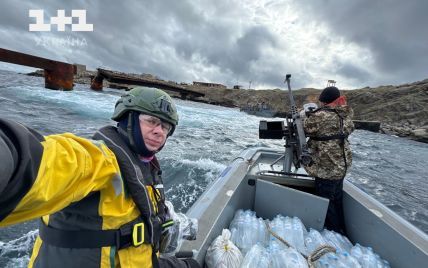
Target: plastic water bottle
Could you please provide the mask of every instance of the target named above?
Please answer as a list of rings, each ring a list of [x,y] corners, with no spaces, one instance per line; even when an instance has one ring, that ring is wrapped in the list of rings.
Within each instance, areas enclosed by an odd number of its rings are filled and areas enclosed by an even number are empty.
[[[366,268],[390,268],[390,267],[389,263],[381,258],[378,254],[374,253],[372,248],[370,247],[364,247],[357,243],[351,250],[351,254],[354,258],[358,260],[362,267]]]
[[[229,228],[229,229],[236,228],[236,230],[241,223],[242,223],[244,211],[242,209],[238,209],[235,213],[234,217],[231,222]]]
[[[349,266],[344,259],[339,257],[339,255],[333,253],[333,255],[329,256],[330,262],[332,265],[332,267],[339,268],[350,268],[353,266]]]
[[[384,268],[390,268],[390,265],[388,261],[384,260],[383,261],[382,263]]]
[[[254,267],[263,268],[270,268],[270,257],[267,251],[263,251],[256,267],[255,265]]]
[[[306,259],[297,251],[293,248],[288,248],[285,252],[286,257],[285,266],[282,267],[286,268],[308,268],[308,265]]]
[[[268,231],[266,227],[265,221],[261,218],[259,218],[257,219],[258,229],[257,233],[258,235],[257,242],[259,242],[263,244],[265,246],[267,246],[269,239],[269,235]]]
[[[244,212],[241,208],[235,212],[235,213],[234,217],[231,222],[229,228],[231,231],[231,241],[239,248],[241,248],[242,242],[242,238],[243,234],[242,231],[242,227],[244,219]]]
[[[313,253],[315,249],[317,249],[319,246],[327,244],[323,237],[322,236],[317,230],[310,228],[310,229],[305,238],[305,242],[306,252],[308,254]]]
[[[282,238],[284,238],[284,225],[283,221],[280,216],[279,218],[278,216],[274,218],[274,219],[271,223],[271,230],[275,233]],[[274,239],[278,239],[271,235],[270,237]]]
[[[233,243],[236,245],[236,241],[238,240],[238,229],[236,228],[231,228],[230,230],[231,234],[231,238],[230,239],[232,242]]]
[[[295,247],[296,243],[295,242],[295,232],[294,234],[292,219],[289,217],[285,217],[285,218],[283,221],[283,233],[282,238],[286,240],[291,246]]]
[[[306,252],[306,250],[304,242],[304,237],[307,232],[306,229],[300,219],[296,217],[293,217],[292,220],[292,228],[294,240],[294,247],[300,252]]]
[[[332,266],[324,259],[320,259],[320,260],[316,262],[315,267],[316,268],[332,268]]]
[[[259,244],[256,244],[251,248],[245,256],[242,262],[241,267],[242,268],[251,268],[255,267],[260,268],[269,268],[269,266],[270,260],[267,252],[265,248]]]
[[[352,244],[347,237],[335,232],[331,232],[335,235],[336,239],[340,245],[340,248],[344,251],[349,252],[351,249],[353,245]]]
[[[286,258],[285,254],[285,250],[284,246],[280,245],[276,240],[271,240],[268,247],[268,251],[270,255],[270,268],[281,268],[285,267],[285,262]]]
[[[241,226],[242,230],[242,242],[240,246],[241,247],[238,246],[240,249],[243,254],[245,254],[250,250],[253,245],[253,237],[252,218],[251,214],[247,213],[245,213],[243,222]]]
[[[350,250],[345,247],[344,249],[344,247],[335,234],[335,232],[324,229],[321,234],[327,243],[328,244],[332,246],[338,250],[342,251],[346,251]]]
[[[358,261],[358,260],[353,257],[347,252],[341,252],[337,254],[340,261],[344,266],[344,267],[357,268],[361,268],[361,266]]]
[[[362,248],[360,244],[356,243],[357,244],[353,247],[352,247],[350,251],[351,255],[361,263],[362,259],[362,256],[366,253],[364,253]]]
[[[318,260],[317,259],[316,265],[323,267],[335,267],[332,265],[334,265],[332,257],[335,254],[330,252],[324,255]]]
[[[283,251],[288,248],[286,245],[277,239],[275,238],[271,238],[268,244],[268,248],[279,249],[281,251]]]
[[[252,216],[250,220],[251,220],[250,230],[251,240],[250,239],[251,246],[257,243],[258,242],[259,234],[259,226],[258,221],[256,217],[257,216]]]

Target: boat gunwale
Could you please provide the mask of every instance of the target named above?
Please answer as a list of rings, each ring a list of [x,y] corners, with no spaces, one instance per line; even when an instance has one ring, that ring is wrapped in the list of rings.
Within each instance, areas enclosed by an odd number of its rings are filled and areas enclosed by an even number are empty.
[[[262,153],[273,154],[283,154],[283,152],[265,147],[255,147],[246,149],[228,165],[226,169],[231,167],[227,172],[223,173],[207,187],[203,194],[193,205],[185,215],[192,217],[197,216],[198,219],[203,218],[212,213],[217,206],[215,220],[208,224],[215,224],[207,227],[203,239],[198,241],[199,247],[197,250],[205,250],[208,248],[207,239],[212,237],[211,231],[220,218],[228,207],[227,205],[230,199],[224,200],[219,204],[213,206],[212,202],[219,197],[220,191],[224,190],[228,181],[235,180],[235,191],[245,178],[254,177],[248,173],[252,167],[257,163]],[[425,255],[428,256],[428,235],[413,225],[405,219],[393,211],[365,192],[350,181],[345,178],[344,185],[344,192],[357,203],[361,205],[385,224],[398,234],[398,236],[407,241]],[[236,169],[246,165],[246,171],[236,178],[231,177]],[[202,260],[198,252],[198,261],[204,261],[204,256]],[[209,198],[209,203],[206,199],[202,205],[202,198]],[[190,240],[187,248],[193,244]],[[383,214],[379,217],[378,213]]]

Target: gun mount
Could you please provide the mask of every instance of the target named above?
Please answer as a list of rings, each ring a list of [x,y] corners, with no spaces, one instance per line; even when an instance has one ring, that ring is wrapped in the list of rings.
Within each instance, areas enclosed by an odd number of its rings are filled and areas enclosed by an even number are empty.
[[[259,124],[259,139],[285,139],[285,151],[284,155],[277,159],[271,165],[271,169],[278,162],[283,159],[283,168],[281,172],[273,171],[265,171],[277,174],[300,176],[307,177],[306,174],[291,173],[292,169],[292,164],[295,168],[295,173],[303,165],[309,164],[312,160],[311,156],[307,147],[306,141],[306,137],[304,132],[302,120],[298,111],[292,92],[290,85],[291,74],[287,74],[284,82],[287,83],[290,102],[290,112],[284,121],[268,121],[262,120]]]

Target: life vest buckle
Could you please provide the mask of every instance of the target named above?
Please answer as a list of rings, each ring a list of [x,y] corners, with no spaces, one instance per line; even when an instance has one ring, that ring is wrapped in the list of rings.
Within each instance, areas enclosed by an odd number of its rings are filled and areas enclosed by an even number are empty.
[[[142,245],[144,242],[145,235],[144,234],[144,222],[142,222],[134,224],[132,234],[132,242],[135,247]]]

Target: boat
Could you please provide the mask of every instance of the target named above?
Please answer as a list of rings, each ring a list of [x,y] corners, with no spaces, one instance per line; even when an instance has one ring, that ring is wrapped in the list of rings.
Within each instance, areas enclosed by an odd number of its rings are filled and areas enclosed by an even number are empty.
[[[238,209],[249,209],[255,211],[258,217],[266,219],[272,219],[278,214],[299,217],[307,228],[322,230],[328,204],[328,200],[312,194],[314,190],[314,180],[309,177],[298,175],[301,171],[295,169],[288,173],[282,172],[284,167],[278,160],[284,158],[284,152],[269,148],[258,148],[245,149],[239,156],[235,158],[216,180],[212,182],[188,211],[185,216],[198,219],[198,230],[196,240],[183,242],[178,255],[191,255],[203,266],[206,253],[208,248],[214,239],[222,233],[222,229],[228,228],[230,223]],[[358,243],[362,245],[369,246],[393,267],[409,268],[426,267],[428,262],[428,235],[418,229],[375,199],[358,188],[349,181],[344,180],[344,206],[345,222],[349,239],[353,244]]]
[[[262,117],[273,117],[278,113],[263,102],[262,104],[253,106],[249,105],[245,106],[247,107],[240,108],[240,111],[248,114],[257,116]]]
[[[284,121],[271,121],[261,120],[259,126],[259,139],[284,139],[286,143],[283,151],[265,147],[249,148],[245,150],[231,162],[215,181],[208,186],[206,190],[191,207],[186,214],[187,217],[197,219],[199,223],[195,240],[183,242],[178,255],[193,256],[203,267],[206,253],[213,240],[221,234],[223,229],[228,228],[237,210],[251,210],[256,212],[257,217],[272,220],[276,215],[291,216],[300,218],[306,228],[311,228],[322,231],[328,207],[328,199],[314,195],[315,185],[315,179],[308,176],[302,167],[304,163],[309,163],[311,156],[306,144],[306,138],[290,85],[291,74],[287,74],[285,82],[288,86],[290,101],[290,112]],[[354,244],[358,243],[366,247],[370,247],[393,267],[407,268],[427,267],[428,261],[428,235],[417,228],[378,201],[361,190],[345,178],[343,188],[343,199],[344,217],[348,239]]]

